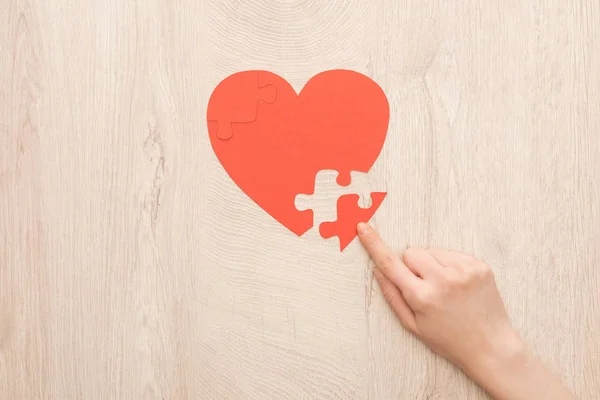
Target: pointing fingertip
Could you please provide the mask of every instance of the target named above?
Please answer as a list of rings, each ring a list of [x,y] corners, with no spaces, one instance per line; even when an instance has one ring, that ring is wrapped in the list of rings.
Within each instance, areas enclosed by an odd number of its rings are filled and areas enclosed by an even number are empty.
[[[363,222],[359,222],[357,226],[357,231],[359,235],[363,235],[369,232],[369,225]]]

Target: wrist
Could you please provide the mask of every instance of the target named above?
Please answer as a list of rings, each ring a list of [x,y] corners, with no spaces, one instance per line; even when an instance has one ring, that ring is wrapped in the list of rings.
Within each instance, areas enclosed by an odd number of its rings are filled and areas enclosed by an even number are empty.
[[[487,389],[494,384],[495,381],[502,381],[504,377],[517,371],[530,362],[531,356],[525,344],[515,331],[511,329],[502,335],[500,339],[489,343],[488,347],[483,349],[477,354],[465,365],[464,372],[480,385]]]
[[[463,370],[469,376],[484,389],[495,399],[525,400],[540,399],[548,400],[553,399],[562,400],[575,398],[568,388],[552,375],[528,349],[516,333],[491,346],[492,350],[482,355],[473,363]]]

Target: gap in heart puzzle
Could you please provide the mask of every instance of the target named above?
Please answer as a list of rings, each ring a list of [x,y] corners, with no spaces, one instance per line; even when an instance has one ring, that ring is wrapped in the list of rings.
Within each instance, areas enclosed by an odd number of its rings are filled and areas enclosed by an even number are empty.
[[[383,89],[368,77],[352,70],[328,70],[313,76],[298,94],[285,79],[271,72],[254,70],[238,72],[222,80],[213,91],[207,109],[208,132],[213,150],[228,174],[241,190],[277,221],[300,237],[318,222],[322,238],[339,237],[341,252],[356,236],[356,223],[369,221],[385,197],[385,192],[365,192],[364,186],[357,194],[355,180],[366,179],[366,175],[378,157],[386,138],[389,119],[389,104]],[[334,200],[337,207],[337,218],[334,222],[330,215],[320,220],[314,201],[321,201],[323,183],[332,184],[334,178],[338,187],[347,188]],[[373,203],[366,209],[368,201]]]

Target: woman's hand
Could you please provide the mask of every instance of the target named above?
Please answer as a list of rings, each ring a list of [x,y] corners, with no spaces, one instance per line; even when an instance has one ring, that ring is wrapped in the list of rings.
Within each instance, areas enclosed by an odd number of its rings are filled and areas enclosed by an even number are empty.
[[[361,222],[358,226],[359,239],[377,266],[374,273],[385,298],[404,327],[416,336],[435,352],[451,361],[494,396],[501,399],[564,399],[573,397],[539,362],[528,350],[511,325],[491,269],[487,264],[466,254],[438,249],[411,248],[405,251],[401,259],[388,248],[370,226]]]

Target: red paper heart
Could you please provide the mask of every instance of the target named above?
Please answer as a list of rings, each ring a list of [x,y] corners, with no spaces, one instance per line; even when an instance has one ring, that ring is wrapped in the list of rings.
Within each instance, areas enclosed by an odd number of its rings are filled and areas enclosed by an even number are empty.
[[[213,91],[207,109],[208,130],[212,146],[219,160],[234,182],[253,200],[279,222],[300,236],[313,226],[313,215],[311,210],[300,211],[295,208],[295,195],[313,192],[317,172],[321,170],[335,170],[339,171],[338,184],[346,185],[350,184],[350,171],[368,172],[378,156],[385,140],[389,118],[389,105],[384,92],[374,81],[362,74],[347,70],[331,70],[317,74],[309,80],[299,94],[281,76],[265,71],[243,71],[227,77]]]

